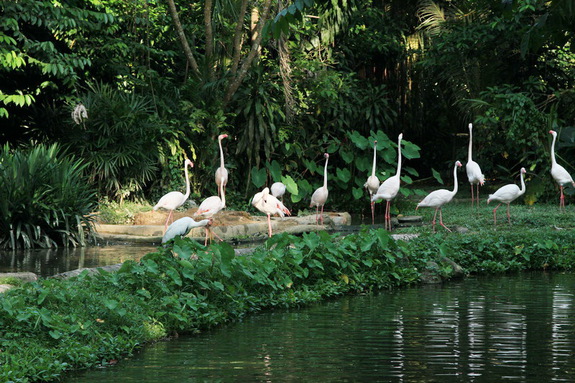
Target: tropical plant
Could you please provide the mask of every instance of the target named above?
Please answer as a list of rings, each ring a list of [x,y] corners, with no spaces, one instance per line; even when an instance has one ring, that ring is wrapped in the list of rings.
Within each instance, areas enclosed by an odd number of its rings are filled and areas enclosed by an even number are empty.
[[[87,244],[87,236],[92,233],[93,214],[97,203],[96,195],[85,177],[86,165],[81,161],[66,155],[59,146],[55,144],[48,147],[40,145],[30,149],[12,149],[7,143],[0,151],[0,205],[0,248],[22,248],[70,246],[83,246]]]

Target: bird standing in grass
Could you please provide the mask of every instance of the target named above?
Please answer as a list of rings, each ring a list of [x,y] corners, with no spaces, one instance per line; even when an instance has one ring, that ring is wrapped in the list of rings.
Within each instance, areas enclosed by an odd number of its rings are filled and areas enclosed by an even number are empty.
[[[327,186],[327,169],[329,157],[329,153],[324,153],[325,160],[324,173],[324,181],[323,186],[315,190],[313,194],[312,193],[310,207],[316,206],[316,225],[321,220],[322,226],[324,221],[323,214],[324,206],[329,194]],[[319,213],[319,209],[321,206],[321,213]]]
[[[372,225],[374,224],[375,208],[375,201],[372,200],[373,195],[377,193],[380,183],[379,179],[376,175],[376,165],[377,143],[377,139],[374,142],[374,150],[372,170],[371,174],[364,185],[364,187],[368,190],[370,198],[370,205],[372,217]]]
[[[184,194],[178,191],[173,191],[168,193],[161,197],[157,204],[153,208],[154,212],[160,208],[164,208],[170,211],[165,224],[164,233],[167,229],[169,220],[173,217],[173,211],[184,204],[190,194],[190,184],[188,174],[188,166],[193,167],[194,165],[192,161],[187,158],[184,163],[184,169],[186,185],[186,193]]]
[[[385,228],[390,231],[392,230],[391,223],[391,217],[390,208],[391,202],[396,196],[400,188],[400,176],[402,163],[401,150],[401,143],[403,134],[398,135],[398,161],[396,174],[384,181],[378,189],[375,195],[372,196],[372,201],[376,201],[382,199],[386,200],[385,219]]]
[[[454,173],[454,189],[451,191],[445,189],[441,189],[434,191],[429,194],[417,205],[416,210],[420,207],[430,207],[435,208],[434,216],[432,222],[433,231],[435,232],[436,217],[438,210],[440,217],[440,225],[444,227],[447,231],[451,232],[451,230],[444,225],[442,219],[442,211],[441,213],[442,206],[451,201],[456,194],[458,190],[457,169],[463,165],[459,162],[461,161],[456,161],[453,173]]]
[[[556,161],[555,154],[555,146],[557,135],[557,131],[550,130],[549,132],[553,137],[551,148],[551,159],[552,165],[550,171],[553,178],[560,188],[560,209],[565,209],[564,192],[563,193],[564,186],[570,184],[575,187],[575,183],[572,177],[563,166],[559,165]]]
[[[205,219],[200,221],[196,221],[189,217],[184,217],[175,221],[169,226],[164,235],[162,239],[162,243],[166,243],[170,240],[179,236],[182,237],[187,235],[193,228],[198,227],[205,227],[211,225],[213,219]]]
[[[472,160],[472,125],[470,122],[469,127],[469,136],[468,157],[468,161],[466,165],[466,171],[471,188],[471,203],[472,208],[475,200],[479,207],[479,186],[484,184],[485,176],[483,175],[479,166],[476,162]],[[474,185],[476,185],[476,193],[474,197]]]
[[[520,173],[521,189],[515,184],[509,184],[504,186],[500,188],[494,193],[489,195],[487,202],[488,203],[491,201],[499,201],[500,203],[493,209],[494,223],[496,225],[496,211],[501,205],[503,203],[507,204],[507,216],[509,224],[511,224],[510,217],[510,203],[525,193],[526,187],[525,189],[524,175],[526,172],[526,168],[521,168]]]

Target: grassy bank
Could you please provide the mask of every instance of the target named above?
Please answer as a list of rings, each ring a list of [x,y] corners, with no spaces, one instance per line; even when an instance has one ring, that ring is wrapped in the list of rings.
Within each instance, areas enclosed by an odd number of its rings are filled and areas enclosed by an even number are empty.
[[[409,242],[395,241],[383,230],[365,231],[344,237],[323,233],[312,233],[299,237],[283,234],[275,236],[249,256],[236,257],[232,248],[224,242],[206,248],[187,239],[178,239],[169,247],[147,255],[139,262],[126,262],[118,273],[103,273],[93,276],[85,275],[67,280],[49,279],[23,285],[0,296],[0,375],[2,381],[21,382],[59,380],[67,371],[112,363],[128,355],[145,343],[178,333],[193,333],[238,319],[251,313],[276,307],[296,307],[340,295],[395,287],[420,282],[421,274],[429,269],[445,277],[451,274],[450,266],[440,261],[444,255],[463,266],[467,273],[487,273],[539,269],[573,269],[575,262],[572,230],[566,227],[573,215],[568,213],[563,218],[527,223],[532,215],[528,208],[515,218],[524,222],[522,226],[465,225],[467,205],[454,204],[452,211],[446,207],[444,217],[450,226],[461,225],[470,229],[466,234],[448,233],[442,230],[432,235],[429,227],[409,228],[424,234]]]

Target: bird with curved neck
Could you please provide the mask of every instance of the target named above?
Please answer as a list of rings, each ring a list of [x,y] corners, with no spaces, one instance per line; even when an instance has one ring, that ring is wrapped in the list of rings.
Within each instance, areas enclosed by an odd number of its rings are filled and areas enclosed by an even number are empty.
[[[225,208],[226,204],[225,195],[223,188],[223,183],[220,183],[220,192],[221,198],[218,196],[211,196],[205,199],[200,205],[197,210],[194,214],[194,216],[201,216],[207,218],[211,218],[220,211]],[[205,245],[207,245],[208,241],[212,234],[222,241],[220,237],[211,230],[211,225],[207,225],[206,230]]]
[[[373,195],[377,193],[380,183],[379,179],[376,175],[376,168],[377,146],[377,140],[374,140],[374,149],[372,170],[371,174],[364,185],[364,187],[368,190],[370,198],[370,203],[372,218],[372,225],[374,224],[375,208],[375,203],[372,199]]]
[[[169,226],[164,235],[162,239],[161,243],[165,243],[174,238],[178,237],[183,237],[187,235],[193,228],[199,227],[203,227],[211,225],[213,219],[205,219],[200,221],[196,221],[189,217],[184,217],[175,221]]]
[[[442,219],[442,211],[441,213],[442,206],[451,201],[456,194],[458,190],[458,186],[457,173],[458,168],[462,166],[461,162],[456,160],[453,173],[454,179],[454,189],[451,191],[445,189],[441,189],[434,191],[429,194],[417,205],[416,210],[420,207],[430,207],[435,208],[435,213],[432,222],[433,231],[435,232],[435,228],[437,212],[439,211],[440,219],[440,225],[444,227],[447,231],[451,232],[451,230],[444,225]]]
[[[521,189],[515,184],[509,184],[501,187],[494,193],[489,195],[487,202],[489,205],[490,201],[499,201],[500,203],[493,210],[494,223],[496,226],[496,211],[501,205],[503,203],[507,204],[507,216],[509,224],[511,224],[510,215],[510,203],[525,193],[526,187],[525,189],[524,175],[526,172],[526,168],[521,168],[520,173],[520,177]]]
[[[471,206],[473,207],[475,201],[477,202],[477,206],[479,206],[479,186],[484,184],[485,176],[483,175],[479,166],[472,158],[472,131],[473,127],[471,123],[469,125],[469,137],[468,156],[468,160],[466,166],[466,171],[469,182],[471,186]],[[474,185],[476,185],[476,193],[474,197]]]
[[[398,136],[398,155],[397,170],[395,175],[391,177],[384,181],[378,189],[375,195],[371,197],[372,202],[383,199],[386,200],[386,206],[384,218],[385,218],[385,228],[391,231],[392,227],[391,223],[391,219],[390,208],[391,202],[396,196],[400,188],[400,176],[402,163],[401,148],[401,142],[403,137],[403,133]]]
[[[173,211],[179,207],[183,205],[188,198],[190,194],[190,184],[188,174],[188,166],[193,167],[194,165],[192,161],[187,158],[184,163],[184,169],[186,185],[186,193],[184,194],[178,191],[173,191],[168,193],[161,197],[157,204],[153,208],[154,212],[160,208],[163,208],[169,210],[169,214],[166,220],[165,224],[164,233],[167,229],[168,223],[173,216]]]
[[[271,215],[278,215],[282,217],[286,215],[291,215],[290,211],[283,205],[283,203],[272,194],[270,194],[270,189],[266,187],[262,192],[258,192],[252,199],[252,205],[258,209],[258,210],[267,215],[268,229],[268,235],[271,239],[272,234]]]
[[[324,171],[324,181],[323,186],[315,190],[313,194],[312,193],[310,207],[316,206],[316,223],[317,225],[321,219],[322,226],[324,221],[323,216],[323,212],[325,203],[328,197],[327,178],[327,169],[329,157],[329,153],[324,153],[325,162]],[[321,214],[318,212],[321,206]]]
[[[218,136],[218,140],[220,155],[220,165],[217,169],[215,173],[215,181],[218,187],[218,196],[220,196],[220,190],[225,190],[228,180],[228,171],[226,167],[225,168],[224,155],[222,145],[222,140],[229,136],[226,134],[222,134]],[[223,188],[220,188],[220,184],[223,184]]]
[[[548,131],[553,137],[552,143],[550,151],[551,155],[551,159],[552,165],[550,171],[553,178],[560,188],[560,210],[565,208],[564,194],[563,190],[565,185],[572,184],[575,188],[575,183],[572,177],[563,166],[559,165],[556,161],[555,154],[555,145],[557,137],[557,132],[553,130]]]

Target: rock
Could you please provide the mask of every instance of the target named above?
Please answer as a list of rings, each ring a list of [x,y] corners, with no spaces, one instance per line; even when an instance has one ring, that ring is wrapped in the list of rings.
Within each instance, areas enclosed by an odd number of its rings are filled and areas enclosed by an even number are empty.
[[[30,272],[13,272],[9,273],[0,273],[0,279],[5,278],[16,278],[22,280],[26,282],[34,281],[38,280],[38,276],[34,273]]]
[[[0,293],[3,293],[14,287],[13,285],[5,284],[0,284]]]

